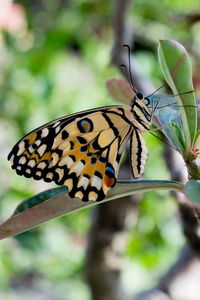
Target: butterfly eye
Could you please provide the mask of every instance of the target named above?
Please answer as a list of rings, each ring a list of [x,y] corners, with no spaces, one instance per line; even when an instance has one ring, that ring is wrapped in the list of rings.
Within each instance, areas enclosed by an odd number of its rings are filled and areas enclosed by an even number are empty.
[[[144,97],[143,93],[139,92],[138,93],[137,91],[136,96],[139,100],[142,100]]]
[[[146,106],[148,106],[150,103],[150,99],[146,97],[145,96],[144,101]]]

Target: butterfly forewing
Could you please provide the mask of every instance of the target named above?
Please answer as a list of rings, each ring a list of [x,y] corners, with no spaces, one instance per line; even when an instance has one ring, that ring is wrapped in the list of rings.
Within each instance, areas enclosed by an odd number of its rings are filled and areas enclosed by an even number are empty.
[[[68,186],[70,197],[78,197],[85,201],[92,200],[102,200],[105,196],[110,188],[115,184],[118,171],[119,159],[127,141],[133,129],[131,125],[133,116],[129,108],[124,106],[115,106],[92,110],[76,114],[53,121],[37,129],[26,136],[14,146],[8,157],[12,165],[18,174],[27,177],[32,177],[37,180],[42,179],[48,182],[54,181],[56,184]]]

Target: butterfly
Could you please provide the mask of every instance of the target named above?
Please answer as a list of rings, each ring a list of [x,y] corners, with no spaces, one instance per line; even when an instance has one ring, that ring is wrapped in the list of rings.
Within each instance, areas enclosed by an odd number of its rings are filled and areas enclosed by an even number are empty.
[[[132,173],[134,178],[140,177],[143,172],[147,159],[148,152],[143,135],[143,132],[149,131],[152,115],[150,107],[150,99],[140,92],[135,89],[131,96],[132,100],[130,106],[122,105],[116,105],[93,109],[88,110],[60,118],[46,124],[32,131],[22,138],[13,148],[7,157],[11,165],[18,175],[22,175],[26,177],[38,180],[42,179],[47,182],[54,182],[59,185],[64,185],[68,187],[70,197],[77,197],[85,201],[102,201],[110,189],[115,185],[118,173],[120,159],[128,140],[130,139],[130,157]]]

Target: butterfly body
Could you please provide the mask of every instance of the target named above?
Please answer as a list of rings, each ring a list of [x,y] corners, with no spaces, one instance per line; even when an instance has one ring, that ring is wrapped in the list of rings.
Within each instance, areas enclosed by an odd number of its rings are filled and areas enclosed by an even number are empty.
[[[131,163],[133,175],[136,179],[142,174],[147,158],[147,150],[144,139],[142,135],[142,131],[148,131],[151,120],[151,115],[143,94],[139,92],[135,94],[130,107],[123,105],[111,106],[89,110],[61,118],[41,126],[24,137],[14,146],[8,157],[11,163],[12,168],[15,169],[17,174],[27,177],[31,177],[37,180],[42,179],[47,182],[54,181],[57,185],[67,185],[70,197],[78,197],[85,201],[92,200],[99,201],[103,199],[107,193],[109,189],[115,185],[119,167],[119,163],[121,155],[129,138],[131,138]]]

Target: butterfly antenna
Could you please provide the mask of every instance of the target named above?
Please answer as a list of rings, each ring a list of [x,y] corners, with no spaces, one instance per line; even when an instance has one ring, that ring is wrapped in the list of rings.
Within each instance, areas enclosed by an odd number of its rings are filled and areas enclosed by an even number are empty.
[[[181,95],[187,94],[194,93],[194,90],[190,90],[192,91],[183,92],[178,94],[173,95],[169,95],[169,97],[175,97]]]
[[[124,44],[123,47],[126,47],[128,50],[128,71],[130,71],[126,73],[129,74],[130,81],[133,89],[135,93],[136,91],[137,93],[137,91],[133,83],[133,80],[131,72],[131,61],[130,56],[131,58],[131,53],[130,46],[126,44]]]
[[[161,106],[156,109],[158,109],[170,106],[177,107],[193,107],[198,108],[198,106],[196,105],[173,105],[178,103],[176,102],[172,102],[174,103],[171,103]],[[192,91],[183,92],[178,94],[172,95],[167,95],[167,97],[169,97],[173,98],[180,95],[189,94],[194,92],[194,90],[190,90]],[[157,100],[162,101],[163,101],[161,98]]]
[[[122,64],[119,66],[125,69],[125,73],[128,80],[128,82],[131,88],[135,93],[136,91],[136,90],[132,83],[129,79],[128,71],[127,70],[127,66],[123,64]]]
[[[176,102],[172,102],[174,103],[170,103],[162,106],[157,107],[159,106],[157,104],[156,109],[159,109],[164,108],[169,106],[178,107],[193,107],[198,108],[198,106],[194,105],[173,105],[178,103]],[[193,90],[185,92],[183,92],[178,94],[172,95],[167,95],[167,97],[172,97],[172,98],[177,96],[187,94],[192,93],[195,91]],[[160,87],[154,92],[147,97],[151,97],[153,95],[159,90],[167,84],[164,84]],[[158,102],[163,101],[162,98],[158,98],[157,100]]]
[[[151,97],[153,95],[158,91],[161,89],[165,86],[167,85],[165,83],[163,84],[151,94],[146,97]]]

